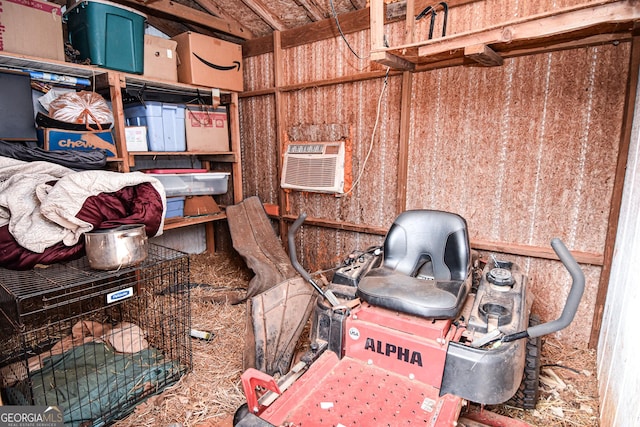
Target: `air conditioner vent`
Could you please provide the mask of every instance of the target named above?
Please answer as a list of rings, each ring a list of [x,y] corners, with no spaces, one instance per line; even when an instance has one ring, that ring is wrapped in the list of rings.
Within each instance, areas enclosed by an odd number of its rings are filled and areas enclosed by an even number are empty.
[[[337,142],[315,143],[293,143],[288,146],[284,156],[283,173],[281,181],[282,188],[315,192],[340,193],[344,192],[344,144],[341,140]]]

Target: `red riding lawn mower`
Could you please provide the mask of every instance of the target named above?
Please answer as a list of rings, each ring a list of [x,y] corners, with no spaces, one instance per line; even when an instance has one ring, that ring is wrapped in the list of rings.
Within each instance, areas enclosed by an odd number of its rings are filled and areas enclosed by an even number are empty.
[[[290,255],[293,265],[324,299],[318,301],[312,321],[310,348],[288,373],[278,379],[252,368],[241,376],[247,403],[236,412],[234,426],[389,426],[412,425],[443,426],[524,426],[528,424],[483,410],[481,406],[512,402],[515,406],[534,408],[538,395],[540,337],[563,329],[572,322],[584,290],[584,275],[569,251],[559,239],[552,239],[551,246],[572,277],[572,285],[561,316],[556,320],[541,325],[530,313],[533,297],[527,287],[527,278],[514,263],[493,258],[482,267],[470,249],[466,221],[456,214],[430,210],[410,210],[399,215],[387,233],[383,246],[350,256],[350,261],[336,271],[330,284],[323,290],[298,263],[294,243],[295,233],[307,216],[301,215],[291,227],[288,236]]]

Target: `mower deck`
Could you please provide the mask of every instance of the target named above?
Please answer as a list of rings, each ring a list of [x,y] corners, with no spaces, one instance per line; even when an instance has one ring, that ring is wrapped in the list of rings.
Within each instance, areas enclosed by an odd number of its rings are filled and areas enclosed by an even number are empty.
[[[452,395],[438,396],[438,390],[431,386],[393,373],[365,362],[347,357],[339,360],[335,353],[327,351],[292,386],[261,414],[262,418],[274,425],[282,425],[286,422],[291,422],[290,426],[362,426],[365,419],[369,425],[383,426],[418,425],[432,426],[453,425],[453,421],[457,419],[462,405],[462,399]],[[446,420],[451,420],[451,424],[446,424]]]

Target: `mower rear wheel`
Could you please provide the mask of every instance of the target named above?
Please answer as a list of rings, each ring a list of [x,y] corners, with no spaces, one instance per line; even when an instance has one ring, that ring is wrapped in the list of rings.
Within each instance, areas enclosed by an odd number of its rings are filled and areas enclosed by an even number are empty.
[[[241,420],[247,416],[250,412],[248,408],[248,404],[244,403],[239,407],[238,408],[234,414],[233,422],[233,426],[236,426]]]
[[[518,390],[512,398],[506,402],[507,405],[524,409],[535,409],[539,396],[539,383],[541,347],[541,337],[535,338],[528,338],[526,348],[526,360],[524,372],[522,380]],[[534,326],[540,324],[540,318],[536,315],[531,315],[529,321],[529,326]]]

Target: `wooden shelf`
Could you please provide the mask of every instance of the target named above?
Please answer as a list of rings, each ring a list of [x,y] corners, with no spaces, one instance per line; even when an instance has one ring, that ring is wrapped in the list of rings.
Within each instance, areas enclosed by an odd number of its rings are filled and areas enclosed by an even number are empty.
[[[227,218],[225,212],[218,212],[220,213],[188,217],[172,218],[165,220],[164,230],[168,230],[194,225],[207,223],[215,221],[223,220]]]
[[[629,39],[636,23],[640,20],[640,10],[633,1],[623,0],[602,0],[527,17],[478,30],[469,31],[439,38],[390,47],[384,47],[384,7],[382,0],[373,0],[371,6],[371,59],[392,68],[409,70],[476,63],[483,65],[499,65],[503,62],[499,58],[516,56],[541,52],[614,42]]]
[[[9,68],[22,70],[29,69],[27,70],[39,71],[89,79],[105,74],[110,70],[94,66],[71,63],[49,59],[37,58],[25,55],[10,53],[2,51],[0,54],[0,65]]]
[[[153,157],[180,156],[195,156],[208,168],[210,163],[231,163],[234,203],[240,202],[243,197],[242,193],[241,160],[240,153],[238,107],[238,96],[235,92],[222,91],[216,88],[205,87],[177,82],[146,78],[142,75],[136,75],[103,68],[4,52],[0,52],[0,67],[19,70],[30,70],[88,79],[94,89],[107,92],[111,100],[114,118],[113,129],[118,156],[106,159],[110,167],[116,167],[121,172],[129,172],[135,164],[135,158],[139,156]],[[146,90],[153,91],[152,95],[162,97],[179,97],[192,98],[196,101],[210,98],[212,103],[220,102],[228,105],[230,134],[231,134],[230,151],[192,152],[188,151],[176,152],[127,152],[124,131],[126,121],[124,115],[123,91],[128,90],[134,93],[138,90]],[[165,221],[164,230],[170,230],[205,223],[207,248],[211,252],[215,251],[213,222],[227,219],[224,211],[219,213],[192,217],[172,218]]]

